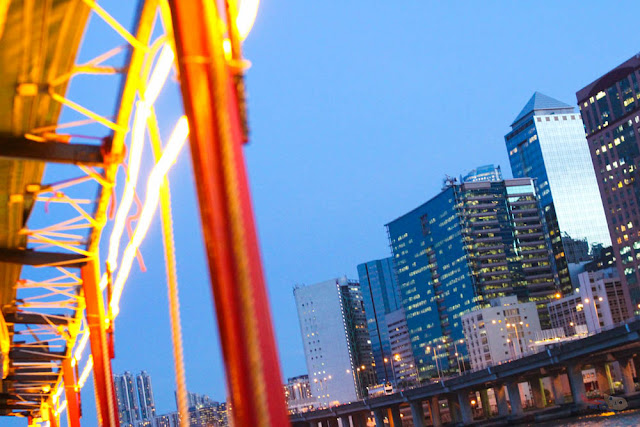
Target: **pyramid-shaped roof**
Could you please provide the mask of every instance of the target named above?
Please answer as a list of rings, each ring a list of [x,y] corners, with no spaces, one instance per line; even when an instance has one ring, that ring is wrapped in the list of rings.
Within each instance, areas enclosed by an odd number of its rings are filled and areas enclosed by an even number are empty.
[[[513,120],[512,126],[524,117],[533,111],[542,110],[564,109],[568,108],[573,109],[573,107],[560,101],[555,99],[536,91],[526,104],[514,121]]]

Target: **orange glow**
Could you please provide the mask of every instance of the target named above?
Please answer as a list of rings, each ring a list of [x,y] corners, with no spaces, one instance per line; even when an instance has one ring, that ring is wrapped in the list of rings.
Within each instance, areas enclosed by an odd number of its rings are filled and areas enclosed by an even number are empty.
[[[260,1],[258,0],[241,0],[238,9],[238,13],[236,19],[236,24],[239,36],[243,41],[248,36],[255,22]]]
[[[560,293],[556,293],[555,296],[556,299],[560,299],[561,298],[561,294]]]

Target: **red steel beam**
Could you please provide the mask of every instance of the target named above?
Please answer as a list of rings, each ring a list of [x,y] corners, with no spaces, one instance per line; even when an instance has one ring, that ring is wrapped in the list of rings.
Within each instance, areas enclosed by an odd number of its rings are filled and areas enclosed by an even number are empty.
[[[170,1],[184,105],[190,124],[190,142],[204,236],[231,403],[233,423],[236,427],[272,426],[284,427],[289,425],[282,385],[282,381],[258,244],[242,148],[243,136],[232,74],[224,58],[219,11],[214,0]]]
[[[96,405],[98,416],[98,424],[102,427],[119,427],[119,419],[117,415],[117,404],[115,396],[115,390],[112,375],[110,349],[105,329],[106,321],[103,295],[99,285],[100,279],[99,274],[98,257],[93,257],[81,270],[81,275],[85,297],[87,322],[90,333],[90,342],[93,361],[93,370],[94,384],[97,400]]]
[[[63,381],[67,406],[67,411],[68,427],[80,427],[80,419],[81,415],[80,408],[80,403],[77,388],[77,379],[75,375],[75,371],[72,366],[70,358],[66,358],[62,363]]]

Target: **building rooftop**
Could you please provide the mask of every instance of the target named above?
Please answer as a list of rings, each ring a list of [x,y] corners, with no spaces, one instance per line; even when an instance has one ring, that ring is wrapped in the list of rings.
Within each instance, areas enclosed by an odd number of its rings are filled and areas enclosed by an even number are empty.
[[[536,91],[525,105],[511,125],[512,127],[522,119],[534,111],[547,110],[566,109],[568,108],[573,110],[573,107],[565,103],[555,99]]]
[[[638,53],[612,70],[605,74],[576,93],[576,97],[579,104],[580,104],[592,96],[594,96],[599,92],[606,89],[631,73],[636,68],[640,67],[640,53]]]

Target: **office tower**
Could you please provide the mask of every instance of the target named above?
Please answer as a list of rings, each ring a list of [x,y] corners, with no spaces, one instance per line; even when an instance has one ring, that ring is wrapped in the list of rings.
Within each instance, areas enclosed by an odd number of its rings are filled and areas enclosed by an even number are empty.
[[[472,369],[480,369],[512,359],[522,357],[530,349],[541,329],[536,303],[519,303],[515,296],[494,299],[490,301],[491,307],[469,312],[462,317],[465,340],[469,353],[469,360]]]
[[[385,318],[388,313],[398,310],[401,306],[399,291],[393,266],[393,259],[389,257],[384,259],[372,261],[358,265],[357,267],[363,299],[372,351],[375,363],[377,382],[383,384],[392,380],[392,374],[389,363],[385,364],[384,359],[390,360],[391,354],[388,332],[388,326]]]
[[[153,394],[150,376],[144,370],[136,376],[139,404],[142,420],[151,420],[155,415],[155,407]]]
[[[395,261],[395,267],[415,359],[422,377],[434,377],[438,370],[456,370],[457,360],[455,352],[467,353],[465,348],[456,350],[454,343],[463,338],[460,316],[474,308],[487,306],[490,299],[503,296],[516,295],[521,302],[535,302],[538,306],[542,324],[549,323],[545,305],[557,291],[550,260],[550,249],[546,240],[535,188],[530,178],[490,182],[452,183],[437,196],[386,225]],[[431,347],[442,346],[444,355],[437,368]]]
[[[399,387],[407,387],[418,383],[417,365],[415,363],[409,333],[405,316],[404,310],[399,309],[390,313],[386,316],[386,320],[388,327],[388,333],[390,345],[391,355],[382,361],[392,367],[392,377],[395,384]]]
[[[118,412],[121,426],[130,427],[135,427],[140,418],[138,402],[136,399],[134,377],[131,372],[125,371],[123,375],[114,375],[114,384],[116,392],[116,396],[118,407]]]
[[[549,311],[552,328],[562,328],[566,336],[589,332],[594,333],[598,332],[603,328],[623,323],[633,316],[633,310],[630,303],[629,291],[627,286],[623,286],[616,270],[609,268],[600,271],[580,273],[579,277],[580,287],[575,293],[555,301],[549,302]],[[584,326],[583,330],[579,326]]]
[[[597,182],[589,156],[583,125],[579,114],[575,112],[573,107],[536,91],[511,125],[512,130],[505,137],[514,178],[527,177],[533,178],[536,186],[552,246],[554,266],[562,291],[568,294],[577,285],[577,274],[583,270],[581,265],[597,256],[602,247],[611,246],[611,240],[607,229],[605,215],[597,188]]]
[[[472,170],[465,175],[460,177],[460,182],[472,182],[495,181],[499,181],[503,179],[501,171],[500,166],[495,167],[492,163],[488,165],[481,166]]]
[[[631,296],[636,304],[640,302],[640,217],[639,213],[640,189],[638,166],[640,159],[640,86],[640,53],[582,89],[576,94],[583,121],[593,165],[597,179],[613,246],[616,263],[622,282],[629,287]]]
[[[289,378],[284,387],[289,413],[293,413],[306,412],[313,409],[314,404],[316,403],[314,398],[311,393],[311,388],[308,375],[300,375],[300,376]]]
[[[294,291],[312,394],[316,397],[319,407],[326,407],[355,401],[365,396],[367,387],[375,383],[375,375],[368,332],[361,294],[358,283],[342,277],[307,286],[295,286]]]

